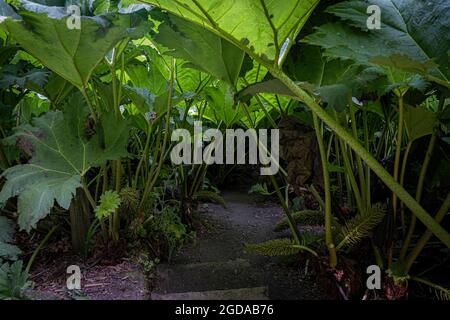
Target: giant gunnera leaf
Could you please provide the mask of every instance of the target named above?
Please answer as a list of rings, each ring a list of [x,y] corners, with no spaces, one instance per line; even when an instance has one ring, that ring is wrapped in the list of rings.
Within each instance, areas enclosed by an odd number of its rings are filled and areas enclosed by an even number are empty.
[[[143,24],[143,19],[135,19],[138,13],[128,14],[110,13],[94,16],[81,15],[79,28],[68,28],[71,13],[65,6],[64,0],[56,0],[47,6],[43,0],[39,3],[22,0],[19,8],[18,14],[2,0],[0,0],[1,15],[0,20],[0,28],[8,32],[14,40],[18,42],[23,49],[38,59],[41,63],[54,72],[77,87],[85,87],[94,69],[105,56],[120,40],[130,37],[141,37],[145,28]]]
[[[282,54],[283,48],[288,38],[292,43],[314,9],[320,0],[284,0],[280,1],[268,0],[163,0],[135,0],[157,6],[183,18],[196,23],[216,33],[236,45],[244,46],[258,56],[271,61],[278,61]]]
[[[324,47],[326,55],[336,58],[349,59],[362,63],[369,62],[399,69],[404,71],[421,73],[430,71],[433,76],[444,81],[449,81],[449,63],[448,54],[450,43],[450,2],[446,0],[365,0],[367,1],[353,0],[339,3],[328,8],[327,11],[339,17],[342,21],[334,23],[329,23],[319,27],[316,32],[306,37],[303,41],[313,45]],[[369,5],[377,5],[381,12],[381,29],[368,30],[366,23],[370,15],[366,12]],[[418,65],[413,67],[414,62]]]
[[[244,52],[226,40],[196,24],[180,18],[174,15],[159,15],[154,14],[153,17],[163,21],[158,28],[158,32],[154,37],[156,41],[169,49],[166,53],[177,58],[181,58],[189,62],[183,67],[191,67],[210,74],[235,86],[244,58]]]
[[[69,99],[63,111],[52,111],[32,121],[32,125],[27,124],[18,128],[13,136],[6,140],[10,142],[16,142],[26,152],[30,153],[32,157],[28,164],[14,166],[1,174],[7,180],[0,194],[0,206],[5,204],[10,197],[18,196],[18,220],[20,228],[28,231],[35,226],[37,222],[49,214],[55,202],[63,208],[68,209],[77,188],[81,186],[81,177],[85,175],[90,168],[100,166],[108,160],[115,160],[127,155],[126,147],[128,139],[128,127],[125,120],[116,118],[112,112],[101,117],[97,132],[102,130],[103,134],[95,134],[89,138],[86,134],[86,127],[89,123],[88,118],[89,110],[80,94],[76,94]]]

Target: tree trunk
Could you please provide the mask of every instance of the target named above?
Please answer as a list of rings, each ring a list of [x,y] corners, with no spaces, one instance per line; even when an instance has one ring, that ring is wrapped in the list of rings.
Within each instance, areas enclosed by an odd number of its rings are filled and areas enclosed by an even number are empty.
[[[90,208],[88,200],[82,188],[78,188],[75,196],[72,200],[71,205],[69,209],[70,215],[71,227],[72,243],[73,249],[76,253],[80,254],[84,252],[88,229],[89,229],[90,221],[89,217],[90,213]]]

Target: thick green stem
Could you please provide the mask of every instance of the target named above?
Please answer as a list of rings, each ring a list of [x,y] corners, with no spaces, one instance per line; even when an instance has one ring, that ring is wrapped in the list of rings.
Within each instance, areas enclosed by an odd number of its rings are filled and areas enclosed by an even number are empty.
[[[112,234],[113,241],[117,242],[119,240],[120,234],[119,236],[120,230],[120,212],[118,208],[113,214],[112,219],[113,219],[112,226],[111,234]],[[122,165],[121,160],[117,160],[116,162],[115,160],[115,191],[119,194],[121,190],[122,170]]]
[[[339,140],[336,136],[334,140],[335,148],[335,156],[338,167],[341,167],[341,158],[340,160],[341,154],[339,144]],[[337,177],[339,188],[339,200],[342,204],[343,192],[343,183],[342,174],[341,172],[337,172]]]
[[[366,189],[365,175],[364,170],[363,164],[361,159],[356,153],[356,163],[358,171],[358,175],[360,190],[361,199],[362,203],[367,204]],[[350,94],[349,101],[349,112],[351,121],[351,125],[354,138],[359,141],[356,120],[355,113],[353,109],[353,104],[351,95]]]
[[[443,243],[450,247],[450,236],[447,231],[434,221],[434,220],[414,199],[383,167],[373,156],[336,121],[316,102],[314,98],[300,87],[276,65],[260,57],[248,47],[225,30],[221,28],[201,5],[196,0],[192,0],[200,11],[198,14],[203,20],[203,26],[214,32],[220,36],[228,40],[246,53],[269,70],[273,76],[282,82],[299,100],[304,102],[336,135],[345,141],[366,164],[405,204]],[[155,1],[146,1],[154,5]],[[177,11],[173,13],[179,14]]]
[[[27,267],[26,265],[25,272],[28,273],[30,271],[33,264],[37,256],[40,251],[48,241],[56,230],[58,229],[58,226],[53,226],[52,228],[47,234],[34,251],[28,262]]]
[[[404,110],[403,95],[400,95],[398,100],[399,114],[398,126],[395,157],[394,167],[394,171],[393,176],[395,181],[398,181],[399,177],[400,165],[401,151],[403,138],[404,118]],[[397,209],[397,195],[395,191],[393,191],[392,199],[394,219],[395,224]]]
[[[267,65],[271,73],[282,82],[322,120],[330,129],[334,131],[336,135],[345,141],[365,162],[370,168],[398,197],[413,213],[430,230],[450,249],[450,236],[447,231],[434,220],[420,205],[383,167],[368,151],[329,115],[314,99],[278,68]]]
[[[420,203],[422,197],[423,189],[424,184],[426,175],[434,148],[436,144],[437,136],[436,132],[434,132],[430,140],[423,164],[422,165],[416,190],[416,196],[415,198],[418,203]],[[417,218],[413,215],[412,215],[407,235],[403,244],[400,255],[400,259],[403,260],[405,257],[415,231],[416,222]]]
[[[339,137],[338,141],[339,140],[341,147],[341,151],[343,159],[345,171],[349,182],[349,186],[353,193],[358,210],[362,213],[364,209],[363,203],[361,197],[358,185],[356,181],[348,155],[348,151],[345,147],[345,143]]]
[[[90,192],[88,187],[85,181],[85,179],[86,178],[82,177],[82,188],[86,197],[89,202],[89,203],[91,206],[91,208],[95,208],[96,206],[96,202],[92,196],[91,192]]]
[[[371,207],[371,173],[370,169],[367,165],[366,167],[365,178],[366,186],[365,195],[366,193],[367,208]],[[370,140],[369,136],[368,119],[366,106],[364,106],[363,109],[363,115],[364,137],[366,150],[370,151]]]
[[[120,111],[118,99],[117,88],[116,75],[116,71],[114,61],[110,68],[112,79],[111,81],[112,83],[113,103],[114,107],[114,112],[116,116],[116,118],[119,118],[120,116]]]
[[[147,132],[146,143],[142,154],[140,159],[136,170],[133,184],[134,188],[137,188],[137,186],[141,169],[144,162],[144,160],[148,159],[148,155],[150,146],[153,123],[148,122],[147,124],[148,128]]]
[[[270,177],[272,184],[275,189],[277,195],[284,211],[288,219],[288,223],[291,230],[293,234],[295,240],[298,245],[302,245],[300,234],[295,221],[292,216],[284,198],[284,197],[281,192],[277,182],[275,176],[271,175]]]
[[[277,127],[276,123],[270,115],[266,108],[266,107],[262,101],[260,96],[257,93],[255,96],[257,101],[264,113],[267,118],[272,126],[275,128]],[[245,80],[245,78],[243,78],[245,85],[249,85],[248,81]],[[282,116],[282,109],[280,113]]]
[[[85,99],[87,104],[88,104],[91,114],[92,118],[96,124],[98,122],[98,118],[96,112],[96,111],[89,98],[86,92],[85,88],[81,88],[80,91]]]
[[[400,183],[403,187],[404,183],[404,179],[406,172],[407,163],[411,147],[412,147],[412,142],[414,141],[410,141],[408,144],[404,154],[400,176]],[[400,206],[400,215],[402,228],[403,232],[406,232],[405,213],[405,208],[403,203],[401,203]]]
[[[424,248],[431,237],[433,233],[429,230],[426,230],[417,243],[407,258],[405,264],[406,272],[408,273],[414,262]],[[443,203],[441,207],[435,217],[435,221],[439,224],[450,210],[450,193],[449,193]]]
[[[330,182],[326,152],[323,140],[321,127],[317,116],[313,113],[313,118],[316,135],[319,148],[323,172],[324,187],[325,197],[325,206],[324,210],[325,218],[325,239],[326,243],[329,253],[329,259],[330,267],[334,268],[337,264],[337,260],[336,249],[333,241],[332,230],[331,221],[332,223],[331,201]]]
[[[325,211],[325,203],[324,201],[314,186],[315,185],[310,185],[308,189],[319,204],[323,211],[324,209]]]
[[[159,160],[156,169],[155,174],[149,175],[142,197],[141,202],[139,206],[139,211],[143,209],[146,199],[153,188],[157,180],[166,156],[166,149],[168,140],[168,136],[170,131],[170,121],[172,106],[172,99],[175,76],[176,60],[173,58],[172,62],[170,83],[169,84],[169,89],[167,102],[166,121],[166,129],[164,135],[163,141],[163,145],[159,154]]]

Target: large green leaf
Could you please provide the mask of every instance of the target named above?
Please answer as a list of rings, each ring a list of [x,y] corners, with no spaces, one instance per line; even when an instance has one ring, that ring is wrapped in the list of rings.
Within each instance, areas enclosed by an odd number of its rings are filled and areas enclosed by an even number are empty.
[[[427,135],[431,135],[436,125],[437,118],[436,113],[422,107],[414,107],[407,105],[405,109],[405,125],[408,136],[411,142]]]
[[[9,33],[26,51],[34,56],[44,65],[77,87],[85,86],[94,69],[104,57],[119,41],[128,37],[141,35],[141,31],[136,24],[140,20],[133,19],[132,15],[125,15],[114,13],[106,15],[92,17],[88,16],[81,16],[81,29],[69,29],[67,25],[69,14],[64,7],[49,6],[25,1],[19,12],[20,16],[12,13],[7,9],[2,9],[4,15],[1,20],[0,27]],[[1,7],[6,8],[4,2],[0,0]]]
[[[356,0],[343,2],[330,7],[328,11],[341,18],[343,22],[326,24],[318,28],[315,33],[306,37],[304,41],[311,44],[320,46],[326,49],[325,53],[331,57],[351,59],[360,62],[366,63],[377,57],[388,57],[393,56],[398,58],[400,54],[427,66],[431,66],[429,60],[434,60],[439,67],[433,69],[434,75],[448,82],[449,76],[449,64],[448,55],[450,40],[450,17],[448,13],[450,9],[450,2],[446,0],[436,0],[432,1],[418,0],[413,2],[409,0],[370,0],[364,1]],[[366,22],[369,16],[366,12],[367,8],[371,4],[378,5],[381,10],[381,29],[367,30]],[[407,71],[411,71],[411,64],[404,59],[392,66]],[[419,68],[424,69],[422,64]]]
[[[141,47],[145,54],[147,61],[145,62],[135,59],[126,65],[125,68],[127,74],[133,85],[140,88],[145,88],[157,96],[161,95],[167,91],[167,85],[170,78],[170,69],[164,58],[157,50],[146,45],[141,46]]]
[[[349,95],[359,97],[365,93],[370,92],[377,92],[384,93],[387,87],[387,83],[383,73],[380,68],[367,65],[356,64],[351,61],[345,61],[338,59],[331,59],[323,56],[320,48],[303,44],[293,48],[286,60],[285,66],[292,78],[298,81],[298,85],[302,87],[305,91],[318,95],[322,101],[327,103],[329,106],[338,110],[343,110],[348,103]],[[246,95],[253,95],[259,93],[269,93],[287,96],[293,99],[298,99],[282,82],[276,79],[273,79],[262,82],[253,84],[240,91],[236,98],[240,99]]]
[[[5,263],[0,264],[0,300],[7,299],[22,299],[24,290],[28,289],[32,286],[32,282],[29,279],[27,272],[23,271],[23,262],[20,260],[11,264]]]
[[[5,204],[10,197],[18,196],[19,227],[28,231],[41,219],[48,215],[56,200],[61,207],[68,209],[72,198],[77,188],[81,186],[80,179],[92,167],[100,166],[108,160],[114,160],[127,155],[126,147],[128,138],[128,126],[124,120],[115,118],[113,113],[106,114],[100,120],[99,130],[103,131],[102,135],[98,134],[88,137],[85,133],[89,111],[82,97],[77,94],[70,99],[63,112],[59,111],[53,111],[33,120],[32,125],[26,125],[18,128],[15,134],[8,140],[17,141],[24,150],[32,154],[32,159],[28,164],[15,166],[7,170],[1,175],[7,179],[0,194],[0,205]]]
[[[292,42],[320,0],[285,0],[281,1],[265,0],[152,0],[139,0],[142,2],[155,5],[179,16],[203,26],[235,44],[245,46],[256,55],[271,61],[276,61],[280,58],[283,46],[289,38]]]
[[[21,250],[16,246],[8,243],[2,242],[0,242],[0,258],[6,259],[9,260],[17,260],[19,255],[21,254]]]
[[[149,113],[153,111],[153,105],[155,101],[155,95],[145,88],[139,88],[126,85],[124,88],[125,88],[127,94],[131,100],[138,109],[143,114]]]
[[[47,79],[49,75],[48,70],[37,69],[33,69],[25,71],[22,70],[23,66],[22,64],[18,64],[14,65],[7,65],[2,67],[2,71],[0,75],[0,88],[3,89],[12,86],[16,85],[22,88],[33,89],[37,86],[38,87],[43,87],[47,83]]]
[[[226,40],[196,24],[180,18],[174,15],[167,15],[156,15],[163,21],[158,28],[158,32],[154,37],[157,42],[170,49],[165,53],[177,58],[181,58],[188,62],[184,67],[191,67],[210,74],[219,79],[234,85],[239,75],[244,57],[244,52]]]
[[[241,120],[244,115],[241,108],[237,108],[235,104],[234,97],[234,92],[232,87],[225,83],[221,82],[215,87],[209,87],[205,89],[204,94],[209,106],[206,110],[204,115],[205,117],[216,121],[217,125],[221,120],[228,128],[237,122]]]

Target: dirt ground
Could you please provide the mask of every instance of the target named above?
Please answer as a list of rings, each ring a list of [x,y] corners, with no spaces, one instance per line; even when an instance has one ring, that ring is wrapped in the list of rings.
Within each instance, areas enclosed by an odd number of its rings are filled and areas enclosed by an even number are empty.
[[[165,294],[170,298],[170,294],[185,292],[200,292],[216,290],[232,290],[246,288],[256,288],[257,293],[260,287],[267,287],[267,296],[271,299],[303,299],[310,300],[327,298],[326,294],[320,289],[315,275],[305,266],[300,268],[298,261],[285,258],[272,258],[259,256],[245,252],[244,247],[246,243],[257,243],[285,236],[273,231],[273,227],[284,215],[280,206],[269,202],[264,203],[244,192],[234,191],[223,192],[227,208],[214,204],[203,205],[199,214],[201,219],[206,222],[209,227],[204,233],[198,235],[196,243],[184,248],[169,264],[160,265],[158,269],[160,278],[160,282],[155,284],[153,291],[158,293],[158,297],[163,299]]]
[[[283,217],[282,209],[276,204],[262,201],[256,197],[249,196],[246,192],[229,191],[224,193],[227,208],[214,204],[201,204],[198,215],[204,226],[197,234],[196,240],[182,249],[169,263],[163,263],[157,267],[157,278],[147,279],[141,267],[135,262],[127,258],[115,258],[110,261],[103,259],[90,259],[87,263],[69,255],[55,256],[53,260],[38,264],[33,268],[32,279],[36,285],[28,294],[31,299],[80,299],[103,300],[143,300],[150,299],[160,294],[160,298],[165,299],[164,295],[176,293],[187,293],[187,299],[198,296],[189,296],[189,292],[211,292],[228,290],[238,290],[239,294],[244,290],[249,299],[253,298],[286,299],[292,300],[299,299],[314,300],[328,297],[320,288],[313,273],[307,266],[299,267],[299,263],[291,259],[262,257],[244,252],[245,243],[257,243],[283,236],[273,231],[273,225]],[[82,276],[82,287],[80,291],[74,292],[66,290],[66,268],[71,264],[80,265]],[[230,299],[242,296],[233,296],[234,291],[227,295]]]

